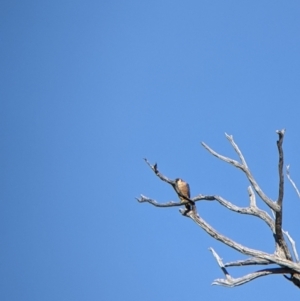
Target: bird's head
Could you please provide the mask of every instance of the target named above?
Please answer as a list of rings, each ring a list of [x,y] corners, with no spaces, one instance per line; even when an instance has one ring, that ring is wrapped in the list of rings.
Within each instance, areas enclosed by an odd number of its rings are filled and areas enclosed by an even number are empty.
[[[182,179],[178,178],[176,178],[175,181],[177,183],[182,181]]]

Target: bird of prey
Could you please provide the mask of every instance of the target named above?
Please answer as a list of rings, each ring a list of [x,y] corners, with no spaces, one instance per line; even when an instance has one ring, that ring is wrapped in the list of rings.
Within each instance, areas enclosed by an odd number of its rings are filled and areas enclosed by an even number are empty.
[[[189,203],[188,202],[187,204],[188,200],[184,198],[185,197],[189,199],[190,199],[190,189],[189,184],[182,180],[183,179],[178,178],[176,180],[175,178],[176,191],[180,194],[182,195],[182,196],[179,195],[179,196],[181,203],[186,203],[185,208],[186,206],[187,211],[189,211],[192,209],[192,205]]]

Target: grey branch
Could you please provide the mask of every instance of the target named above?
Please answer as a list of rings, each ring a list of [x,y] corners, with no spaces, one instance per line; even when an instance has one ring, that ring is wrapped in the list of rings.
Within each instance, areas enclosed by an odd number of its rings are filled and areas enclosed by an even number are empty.
[[[260,270],[246,275],[242,277],[236,278],[231,277],[226,268],[227,264],[223,264],[222,260],[212,247],[210,250],[215,258],[218,264],[225,276],[225,279],[215,279],[212,284],[215,285],[220,285],[229,287],[233,287],[241,285],[251,281],[259,277],[266,276],[272,274],[284,274],[291,273],[291,270],[286,268],[275,268]],[[269,262],[265,263],[254,263],[257,264],[269,264]]]
[[[215,195],[211,196],[207,195],[199,195],[196,197],[192,199],[195,203],[196,202],[200,200],[212,201],[216,201],[220,203],[223,206],[232,211],[243,214],[252,215],[258,217],[264,221],[266,222],[266,223],[272,231],[274,234],[275,232],[275,227],[273,219],[264,211],[258,208],[255,204],[255,197],[252,191],[251,186],[249,190],[250,192],[250,206],[248,207],[241,207],[237,206],[226,200],[220,196]]]
[[[234,166],[239,169],[240,169],[244,172],[250,183],[253,188],[262,200],[271,208],[276,212],[276,211],[280,210],[280,207],[268,197],[266,196],[260,187],[257,183],[249,169],[243,156],[237,145],[235,143],[232,136],[230,136],[226,134],[226,136],[229,140],[235,150],[239,155],[243,163],[242,164],[237,161],[227,157],[221,155],[216,152],[203,142],[202,143],[203,147],[216,157]]]
[[[237,267],[241,266],[258,265],[268,265],[272,263],[268,260],[253,257],[245,260],[240,260],[232,262],[225,263],[224,266],[227,267]]]
[[[167,178],[167,177],[160,173],[157,167],[157,164],[151,165],[147,159],[145,157],[144,159],[147,164],[158,177],[163,181],[168,183],[173,186],[175,185],[175,182]]]
[[[226,282],[227,281],[231,282],[232,280],[231,276],[230,275],[225,267],[225,265],[224,265],[222,260],[219,256],[214,250],[213,248],[209,248],[209,249],[212,253],[216,260],[219,266],[224,274],[226,278]]]
[[[206,195],[198,195],[190,200],[195,203],[199,201],[217,201],[223,206],[232,211],[243,214],[252,215],[258,217],[264,221],[265,221],[273,233],[275,233],[275,227],[273,219],[264,211],[253,205],[248,207],[242,208],[244,207],[239,207],[224,199],[223,197],[215,195],[214,196]],[[157,201],[143,195],[141,195],[140,198],[135,198],[139,203],[147,202],[157,207],[176,207],[181,206],[185,203],[170,201],[166,203],[158,203]]]
[[[276,254],[269,254],[265,252],[249,248],[242,245],[229,238],[222,234],[218,232],[202,218],[192,212],[190,212],[185,215],[190,218],[206,232],[215,239],[219,241],[241,253],[245,255],[252,256],[261,259],[267,260],[275,264],[288,268],[292,269],[299,273],[300,271],[300,264],[291,261],[279,256],[275,253]]]
[[[295,242],[289,234],[288,231],[281,230],[283,231],[283,232],[287,237],[292,247],[293,252],[297,263],[298,261],[299,263],[299,258],[298,253],[296,248],[296,244]]]
[[[147,202],[151,204],[156,207],[176,207],[181,206],[185,203],[176,202],[172,201],[165,203],[162,204],[157,202],[157,201],[142,195],[141,194],[140,198],[136,198],[137,201],[141,203]]]
[[[233,137],[232,135],[227,135],[229,134],[225,133],[226,138],[228,139],[231,144],[238,155],[241,161],[243,166],[247,168],[248,168],[246,161],[244,158],[243,154],[242,153],[239,149],[236,143],[234,142]]]
[[[300,193],[295,183],[292,179],[290,175],[290,165],[287,165],[286,167],[286,171],[287,177],[290,182],[295,190],[299,198],[300,198]]]
[[[300,266],[294,263],[290,263],[288,260],[282,259],[280,257],[246,247],[219,233],[199,216],[191,211],[185,215],[190,218],[210,235],[215,239],[220,241],[243,254],[253,256],[262,259],[267,260],[273,263],[277,263],[281,265],[286,265],[290,268],[294,268],[296,271],[300,272]],[[159,207],[170,207],[181,206],[184,204],[180,203],[170,202],[162,204],[158,203],[154,200],[144,196],[141,196],[141,198],[137,200],[141,203],[146,202],[154,206]],[[228,206],[236,206],[231,204]],[[246,208],[241,208],[242,210]],[[182,214],[184,211],[182,209]]]
[[[237,286],[242,285],[255,279],[264,276],[279,274],[287,274],[291,273],[291,270],[284,268],[269,268],[271,269],[266,269],[257,271],[238,278],[233,278],[231,277],[229,281],[226,277],[226,279],[215,279],[212,284],[215,285],[220,285],[228,287],[233,287]]]

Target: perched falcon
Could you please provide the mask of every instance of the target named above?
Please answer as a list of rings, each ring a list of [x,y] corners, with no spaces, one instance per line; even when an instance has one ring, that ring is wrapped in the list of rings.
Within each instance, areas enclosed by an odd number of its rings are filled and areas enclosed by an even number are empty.
[[[183,179],[178,178],[176,179],[175,180],[176,188],[177,192],[178,192],[187,198],[190,199],[190,189],[189,184],[182,180]],[[191,204],[188,203],[184,205],[189,212],[192,208]],[[186,203],[188,200],[180,196],[179,197],[181,202],[184,203],[182,202]]]

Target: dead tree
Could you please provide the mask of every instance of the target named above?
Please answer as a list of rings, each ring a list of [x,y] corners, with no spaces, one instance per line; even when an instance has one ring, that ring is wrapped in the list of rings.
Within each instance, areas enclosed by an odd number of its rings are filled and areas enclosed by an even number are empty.
[[[136,199],[141,203],[148,203],[157,207],[171,207],[184,205],[191,210],[179,209],[182,215],[192,220],[211,236],[231,248],[249,257],[245,260],[240,260],[232,262],[224,263],[212,247],[210,249],[218,264],[224,274],[224,279],[215,279],[212,284],[230,287],[241,285],[260,277],[275,274],[280,274],[300,288],[300,265],[295,243],[288,233],[282,229],[284,186],[284,174],[283,170],[284,158],[282,146],[285,132],[285,130],[275,131],[278,135],[277,147],[279,154],[279,162],[278,166],[279,176],[279,191],[277,200],[275,202],[265,194],[257,183],[250,170],[243,155],[238,146],[234,141],[232,136],[225,134],[241,161],[237,161],[219,154],[204,143],[201,144],[206,150],[214,156],[232,165],[242,171],[246,176],[251,185],[248,187],[249,201],[249,207],[239,207],[226,200],[222,197],[217,195],[204,195],[200,194],[192,198],[189,198],[181,194],[176,185],[176,180],[172,180],[168,178],[159,171],[157,164],[151,165],[145,158],[145,161],[159,179],[171,185],[177,194],[181,202],[176,202],[160,203],[143,195]],[[217,231],[197,213],[196,203],[202,201],[215,201],[228,209],[237,213],[251,215],[263,220],[269,228],[274,239],[275,246],[272,254],[259,250],[253,249],[243,245],[229,238]],[[276,267],[261,269],[241,277],[237,278],[232,278],[226,269],[230,267],[241,267],[251,265],[278,265]],[[256,203],[256,195],[269,207],[273,215],[271,216],[265,211],[259,208]],[[299,195],[296,185],[290,178],[288,166],[287,173],[288,178]],[[290,242],[291,251],[286,242],[286,238]]]

